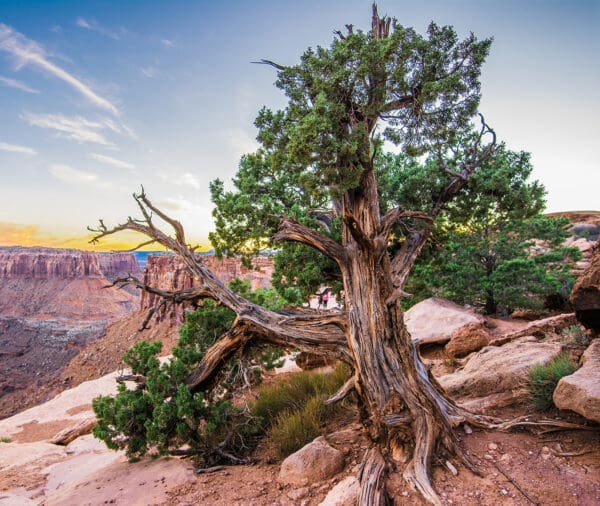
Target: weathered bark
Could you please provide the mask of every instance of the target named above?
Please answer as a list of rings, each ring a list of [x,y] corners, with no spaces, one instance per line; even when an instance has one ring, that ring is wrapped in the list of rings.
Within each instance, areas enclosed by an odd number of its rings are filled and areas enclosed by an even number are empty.
[[[343,243],[347,252],[347,262],[341,265],[348,315],[347,340],[356,370],[356,389],[361,405],[364,424],[368,427],[373,446],[366,456],[360,475],[361,488],[360,505],[386,504],[384,472],[394,465],[390,457],[394,449],[403,448],[406,455],[412,453],[412,458],[405,467],[403,475],[426,499],[435,504],[439,501],[429,479],[431,462],[436,450],[443,448],[449,454],[456,454],[465,462],[465,457],[460,451],[452,429],[458,411],[452,402],[448,400],[422,363],[404,323],[399,299],[392,296],[395,290],[389,256],[375,240],[385,225],[381,223],[376,183],[372,170],[366,170],[359,187],[345,195],[342,204],[344,213],[353,219],[347,221],[343,233]]]

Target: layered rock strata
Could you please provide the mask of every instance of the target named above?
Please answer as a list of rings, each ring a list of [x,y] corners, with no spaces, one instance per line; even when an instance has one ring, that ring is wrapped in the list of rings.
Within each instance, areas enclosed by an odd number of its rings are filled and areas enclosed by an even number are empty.
[[[105,288],[116,278],[127,274],[140,275],[135,257],[128,253],[98,253],[61,249],[9,247],[0,250],[0,418],[23,408],[21,393],[25,388],[34,392],[27,405],[44,399],[47,385],[59,376],[62,369],[86,344],[103,336],[109,323],[129,314],[139,308],[139,295],[115,288]]]
[[[224,283],[228,283],[236,278],[248,279],[253,290],[260,288],[267,288],[271,286],[271,278],[274,268],[273,256],[268,255],[261,255],[253,260],[253,269],[249,269],[243,265],[240,259],[235,257],[218,259],[213,255],[198,255],[207,267]],[[164,290],[180,290],[192,287],[196,282],[182,261],[172,255],[152,255],[148,257],[143,279],[144,284]],[[171,307],[162,309],[159,319],[170,318],[182,321],[185,307]],[[160,299],[157,295],[144,292],[141,297],[141,310],[147,310],[157,305]]]

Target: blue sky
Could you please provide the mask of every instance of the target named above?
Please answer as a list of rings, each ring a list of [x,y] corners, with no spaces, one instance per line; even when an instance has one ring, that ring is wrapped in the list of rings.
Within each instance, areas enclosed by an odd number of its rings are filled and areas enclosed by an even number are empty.
[[[142,183],[152,199],[183,222],[193,240],[204,242],[212,225],[208,182],[216,177],[227,180],[235,174],[240,155],[255,148],[253,120],[261,106],[282,107],[285,99],[273,85],[274,69],[249,63],[264,57],[291,65],[308,46],[330,44],[332,32],[347,23],[368,28],[371,0],[215,2],[201,1],[0,1],[0,244],[83,246],[87,227],[101,217],[113,224],[136,212],[130,196]],[[548,187],[548,210],[599,209],[600,174],[595,149],[599,136],[599,100],[600,1],[395,1],[379,1],[379,11],[397,17],[400,23],[424,31],[429,21],[453,25],[463,37],[471,30],[480,37],[494,37],[491,54],[483,70],[481,112],[511,149],[531,151],[537,177]]]

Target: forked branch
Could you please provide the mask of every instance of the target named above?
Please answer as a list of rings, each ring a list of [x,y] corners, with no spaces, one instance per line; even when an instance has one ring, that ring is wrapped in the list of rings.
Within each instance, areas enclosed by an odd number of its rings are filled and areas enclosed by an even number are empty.
[[[292,241],[297,242],[311,246],[335,261],[342,267],[346,261],[346,256],[343,247],[337,242],[324,234],[310,228],[289,217],[284,216],[280,218],[280,223],[278,231],[273,238],[276,241]]]

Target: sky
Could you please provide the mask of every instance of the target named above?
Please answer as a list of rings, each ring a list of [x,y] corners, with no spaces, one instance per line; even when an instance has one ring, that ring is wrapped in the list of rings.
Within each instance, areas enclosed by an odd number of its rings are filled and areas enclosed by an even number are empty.
[[[10,245],[90,248],[88,225],[94,226],[100,217],[111,226],[137,214],[131,194],[144,187],[150,199],[184,224],[190,241],[208,246],[207,234],[212,228],[209,182],[217,177],[228,182],[235,174],[241,154],[256,150],[254,119],[262,105],[274,109],[285,107],[284,95],[273,85],[276,76],[273,68],[250,63],[265,58],[284,64],[295,64],[308,46],[330,45],[334,31],[349,23],[368,30],[372,0],[269,1],[139,0],[118,1],[0,0],[0,245]],[[596,151],[600,136],[600,64],[600,0],[424,0],[420,1],[380,0],[378,10],[423,33],[431,19],[441,25],[452,24],[463,38],[473,31],[479,38],[494,37],[491,53],[483,69],[481,111],[509,149],[531,151],[535,177],[547,187],[548,211],[600,210],[600,173]],[[102,242],[100,249],[122,248],[133,244],[129,235]]]

